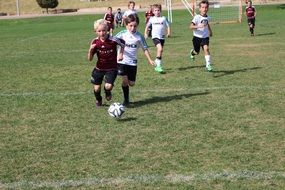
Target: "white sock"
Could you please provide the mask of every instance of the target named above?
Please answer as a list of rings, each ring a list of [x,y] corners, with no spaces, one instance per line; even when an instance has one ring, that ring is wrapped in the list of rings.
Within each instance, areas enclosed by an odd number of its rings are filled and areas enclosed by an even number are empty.
[[[211,59],[210,55],[205,55],[206,66],[211,65]]]
[[[156,66],[159,67],[161,66],[161,60],[159,59],[155,59]]]

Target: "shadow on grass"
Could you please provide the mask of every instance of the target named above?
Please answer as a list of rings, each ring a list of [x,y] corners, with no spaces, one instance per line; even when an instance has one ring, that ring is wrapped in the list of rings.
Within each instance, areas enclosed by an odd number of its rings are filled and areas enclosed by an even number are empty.
[[[277,8],[284,9],[285,9],[285,4],[280,4],[282,5],[278,5]]]
[[[274,32],[270,32],[272,33],[267,33],[257,34],[254,36],[262,36],[273,35],[277,34]]]
[[[125,117],[117,119],[118,122],[122,122],[133,121],[137,119],[138,118],[130,117],[123,118]]]
[[[261,67],[254,67],[250,68],[247,68],[235,70],[219,70],[221,71],[217,70],[217,71],[215,70],[211,72],[215,74],[217,73],[219,75],[214,75],[215,78],[221,77],[223,76],[230,75],[240,72],[245,72],[255,70],[263,68]]]
[[[210,93],[208,92],[202,92],[200,93],[195,93],[181,94],[170,96],[155,96],[144,100],[138,101],[133,103],[133,107],[137,108],[138,107],[144,106],[150,104],[154,104],[160,102],[169,102],[173,100],[175,101],[176,100],[184,98],[189,98],[195,96],[206,95]]]
[[[199,65],[195,66],[191,66],[178,68],[179,71],[182,71],[195,68],[203,68],[206,66],[202,65],[197,66]]]

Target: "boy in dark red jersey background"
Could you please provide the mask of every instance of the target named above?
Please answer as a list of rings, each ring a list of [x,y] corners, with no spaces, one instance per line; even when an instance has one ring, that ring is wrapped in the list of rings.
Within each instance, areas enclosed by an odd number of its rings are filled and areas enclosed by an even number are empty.
[[[150,18],[150,17],[154,16],[153,9],[152,10],[152,5],[149,5],[148,9],[145,14],[145,24],[147,24]],[[150,37],[151,37],[152,26],[151,24],[148,28],[148,34],[147,32],[149,38]]]
[[[112,7],[108,7],[107,12],[106,14],[105,12],[104,18],[107,22],[108,26],[108,31],[111,36],[113,35],[114,25],[114,16],[112,12]]]
[[[88,61],[92,61],[95,54],[97,55],[97,62],[95,67],[92,72],[91,81],[94,86],[94,93],[96,100],[96,106],[102,106],[101,85],[103,80],[105,77],[105,83],[104,87],[106,100],[109,101],[112,99],[111,91],[113,87],[115,79],[117,78],[118,68],[117,59],[122,61],[123,57],[123,52],[125,44],[124,40],[114,37],[110,36],[107,31],[108,27],[107,21],[103,19],[100,19],[94,22],[94,30],[98,36],[92,40],[88,53]],[[120,51],[117,58],[117,45],[121,46]]]
[[[255,20],[256,14],[256,10],[254,6],[252,6],[252,1],[248,1],[247,6],[245,10],[245,14],[247,17],[248,24],[251,35],[252,36],[254,36]]]

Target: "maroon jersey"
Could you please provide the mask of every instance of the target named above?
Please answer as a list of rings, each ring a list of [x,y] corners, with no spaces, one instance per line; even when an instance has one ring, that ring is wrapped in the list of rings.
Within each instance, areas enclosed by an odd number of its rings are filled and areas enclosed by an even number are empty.
[[[145,15],[146,21],[147,24],[148,22],[150,18],[150,17],[154,16],[154,13],[151,11],[146,11]]]
[[[117,68],[117,45],[121,46],[121,48],[123,48],[125,44],[125,41],[121,39],[116,37],[108,36],[106,40],[104,42],[99,39],[98,37],[92,40],[91,45],[95,44],[95,48],[92,51],[92,55],[96,54],[98,59],[96,64],[96,68],[99,70],[116,70]]]
[[[254,18],[255,12],[255,7],[253,6],[248,6],[250,7],[246,7],[246,14],[248,19],[250,19]]]
[[[108,21],[108,27],[109,29],[114,27],[114,15],[112,14],[106,13],[104,17],[105,20]]]

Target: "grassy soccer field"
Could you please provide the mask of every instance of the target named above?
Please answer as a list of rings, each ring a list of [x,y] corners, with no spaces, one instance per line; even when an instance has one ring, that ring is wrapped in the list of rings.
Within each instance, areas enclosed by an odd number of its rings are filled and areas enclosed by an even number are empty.
[[[284,67],[285,53],[285,23],[284,6],[257,6],[256,36],[251,38],[245,20],[240,24],[220,24],[212,25],[214,35],[209,44],[215,71],[210,73],[205,71],[203,54],[199,55],[193,63],[189,59],[189,51],[192,46],[192,33],[188,28],[190,19],[186,10],[174,11],[173,36],[166,41],[163,59],[166,74],[160,75],[155,72],[153,67],[149,66],[141,51],[139,55],[139,66],[136,86],[130,89],[131,101],[135,103],[133,108],[128,108],[120,120],[112,119],[107,113],[109,102],[104,101],[104,106],[99,109],[95,107],[95,100],[89,80],[94,64],[87,61],[87,51],[91,40],[94,36],[92,29],[93,21],[103,16],[101,15],[47,17],[17,20],[0,20],[0,27],[0,163],[0,189],[52,189],[56,188],[73,189],[119,188],[126,189],[285,189],[285,183],[285,89]],[[113,102],[122,102],[121,79],[118,77],[113,92]],[[147,39],[153,59],[156,53],[152,42]],[[143,32],[143,16],[140,12],[141,22],[139,30]]]

